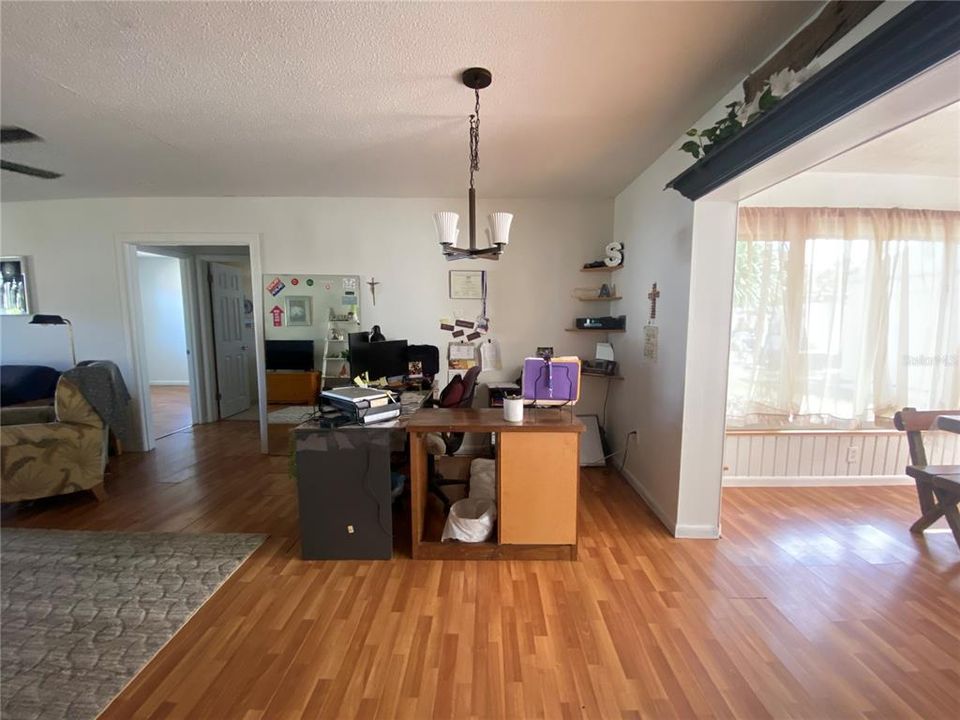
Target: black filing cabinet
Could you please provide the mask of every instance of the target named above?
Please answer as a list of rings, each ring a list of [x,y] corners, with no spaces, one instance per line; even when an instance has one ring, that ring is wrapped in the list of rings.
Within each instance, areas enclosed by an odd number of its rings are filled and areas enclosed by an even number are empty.
[[[390,559],[392,555],[392,524],[390,468],[391,430],[360,426],[329,429],[308,421],[293,430],[294,435],[302,554],[304,560]]]

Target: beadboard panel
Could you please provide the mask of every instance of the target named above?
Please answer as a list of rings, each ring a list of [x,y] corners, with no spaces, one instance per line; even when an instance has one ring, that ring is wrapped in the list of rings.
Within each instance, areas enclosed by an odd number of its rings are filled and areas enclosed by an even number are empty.
[[[904,474],[904,467],[910,462],[905,433],[733,433],[726,434],[724,458],[724,485],[785,486],[872,484],[895,484],[911,482]],[[928,432],[923,436],[930,464],[960,464],[960,435],[940,432]]]

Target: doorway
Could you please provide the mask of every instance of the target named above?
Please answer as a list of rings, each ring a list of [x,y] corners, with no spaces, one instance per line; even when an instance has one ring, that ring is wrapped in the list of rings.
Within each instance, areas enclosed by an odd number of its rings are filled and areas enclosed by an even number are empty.
[[[183,259],[138,249],[137,262],[145,352],[145,362],[149,385],[153,438],[157,440],[193,426],[194,421],[187,332],[182,277]]]
[[[263,329],[259,318],[262,299],[254,295],[252,278],[259,273],[259,236],[246,234],[176,234],[132,234],[118,237],[118,252],[125,275],[124,311],[131,339],[136,396],[141,424],[141,449],[152,450],[158,439],[189,430],[193,426],[224,420],[260,421],[261,445],[265,446],[262,416],[262,344],[257,340]],[[167,272],[162,292],[157,292],[154,276],[143,268],[164,267]],[[178,360],[175,373],[166,361]],[[178,288],[173,275],[178,272],[180,280]],[[182,326],[173,322],[179,316]],[[170,377],[158,377],[162,371]]]
[[[893,428],[893,414],[903,407],[948,408],[960,406],[960,377],[955,370],[960,339],[960,136],[960,103],[954,103],[868,141],[743,200],[739,208],[724,461],[724,486],[780,487],[914,484],[903,472],[910,462],[906,436]],[[929,435],[927,453],[930,464],[949,465],[960,461],[957,435]]]
[[[724,445],[726,436],[727,378],[717,381],[717,358],[728,361],[732,327],[735,256],[739,203],[805,170],[958,101],[956,79],[960,63],[959,55],[919,75],[758,164],[705,195],[698,196],[693,207],[693,219],[690,291],[684,387],[684,410],[679,499],[675,535],[682,537],[719,537],[722,493]]]

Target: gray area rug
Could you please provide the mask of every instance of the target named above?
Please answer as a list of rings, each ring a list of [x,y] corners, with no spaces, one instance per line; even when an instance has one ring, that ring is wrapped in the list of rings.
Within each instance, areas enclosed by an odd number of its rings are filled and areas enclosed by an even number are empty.
[[[291,406],[268,412],[267,419],[269,424],[299,424],[303,422],[312,415],[315,410],[313,406],[305,406]],[[232,421],[259,421],[259,413],[258,408],[254,407],[224,419]]]
[[[5,720],[95,718],[192,615],[264,540],[263,535],[82,532],[22,529],[0,530],[0,715]]]

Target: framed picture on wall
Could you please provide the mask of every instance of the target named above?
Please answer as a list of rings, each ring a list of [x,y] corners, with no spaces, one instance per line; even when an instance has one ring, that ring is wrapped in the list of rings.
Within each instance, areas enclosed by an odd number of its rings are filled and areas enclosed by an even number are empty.
[[[484,289],[485,271],[479,271],[449,270],[450,299],[457,299],[480,300],[484,298]]]
[[[284,307],[286,326],[312,326],[312,298],[309,296],[295,296],[289,295],[284,298],[285,308]]]
[[[28,315],[31,310],[27,278],[26,264],[26,258],[21,256],[0,257],[0,308],[0,315]]]

